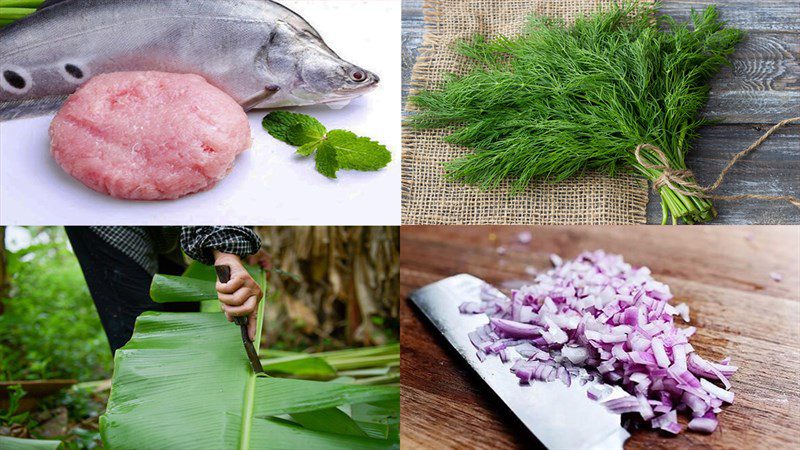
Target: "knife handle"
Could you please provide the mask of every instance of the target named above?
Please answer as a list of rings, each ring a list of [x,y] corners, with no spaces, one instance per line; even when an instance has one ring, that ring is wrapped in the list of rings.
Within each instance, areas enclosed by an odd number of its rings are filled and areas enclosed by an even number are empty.
[[[231,269],[229,265],[215,265],[214,267],[218,278],[221,283],[225,284],[230,281],[231,273]]]
[[[221,283],[225,284],[229,282],[231,277],[231,269],[229,265],[215,265],[214,267],[218,278]],[[234,321],[237,325],[242,326],[247,326],[247,316],[235,316]]]

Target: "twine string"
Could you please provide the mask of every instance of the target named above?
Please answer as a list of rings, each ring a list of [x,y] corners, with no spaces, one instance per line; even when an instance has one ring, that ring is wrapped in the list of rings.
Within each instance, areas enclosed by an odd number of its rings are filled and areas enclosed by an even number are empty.
[[[663,186],[667,186],[676,193],[703,198],[728,201],[746,199],[755,199],[771,201],[787,201],[800,209],[800,199],[790,195],[774,195],[751,194],[727,195],[716,195],[710,193],[719,187],[728,173],[739,160],[760,146],[774,133],[781,128],[791,123],[800,122],[800,116],[783,120],[772,127],[751,145],[734,156],[720,173],[715,182],[708,186],[701,186],[696,182],[692,171],[688,169],[673,169],[669,164],[669,160],[664,152],[659,148],[651,144],[641,144],[636,147],[634,154],[637,161],[645,169],[658,171],[662,173],[653,183],[653,189],[657,190]],[[643,153],[647,149],[658,161],[658,163],[650,163]]]

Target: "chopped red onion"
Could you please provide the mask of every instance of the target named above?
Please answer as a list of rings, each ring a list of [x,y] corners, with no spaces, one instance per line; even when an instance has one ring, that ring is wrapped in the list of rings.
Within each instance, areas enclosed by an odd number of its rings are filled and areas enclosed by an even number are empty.
[[[687,341],[696,331],[695,327],[677,328],[675,318],[680,317],[682,322],[689,322],[689,307],[685,304],[671,305],[672,295],[668,286],[653,279],[648,267],[633,268],[619,256],[597,251],[584,253],[571,261],[564,261],[557,255],[549,256],[554,269],[537,275],[534,284],[513,290],[510,300],[494,287],[487,285],[481,289],[481,302],[466,302],[459,307],[463,314],[487,314],[491,322],[468,334],[481,360],[496,354],[504,362],[512,363],[511,370],[523,383],[560,381],[569,387],[576,378],[581,385],[591,382],[586,396],[602,402],[612,389],[605,383],[618,385],[631,395],[603,402],[609,410],[619,413],[637,413],[653,427],[675,434],[682,430],[677,420],[677,411],[685,411],[693,417],[688,426],[691,430],[709,433],[717,428],[716,416],[723,403],[733,403],[734,397],[728,378],[738,369],[727,358],[717,363],[704,360]],[[724,388],[713,383],[722,382]]]
[[[783,275],[778,272],[771,272],[770,275],[773,281],[777,282],[781,282],[783,279]]]
[[[676,434],[680,433],[681,429],[680,425],[677,421],[677,413],[674,409],[660,416],[655,417],[651,420],[651,424],[653,428],[658,428],[667,431],[671,433]]]
[[[519,242],[522,244],[527,244],[531,242],[532,240],[532,234],[533,233],[525,231],[527,232],[523,232],[519,233],[517,237]]]
[[[689,429],[706,433],[711,433],[717,428],[718,422],[716,418],[712,416],[713,417],[697,417],[691,420],[688,424]]]

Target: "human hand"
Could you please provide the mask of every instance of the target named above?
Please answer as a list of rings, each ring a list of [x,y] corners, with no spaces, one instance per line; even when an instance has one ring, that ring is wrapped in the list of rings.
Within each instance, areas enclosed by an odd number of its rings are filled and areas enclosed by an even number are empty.
[[[215,265],[226,265],[230,267],[230,280],[226,283],[216,282],[216,288],[221,307],[230,323],[234,317],[243,316],[248,316],[248,334],[251,341],[255,339],[257,323],[257,306],[263,295],[260,287],[247,271],[238,256],[214,251]]]

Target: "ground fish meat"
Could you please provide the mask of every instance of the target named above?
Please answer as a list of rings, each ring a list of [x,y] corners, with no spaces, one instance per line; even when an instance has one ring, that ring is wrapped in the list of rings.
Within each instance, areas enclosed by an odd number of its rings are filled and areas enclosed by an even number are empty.
[[[236,156],[250,147],[251,141],[248,119],[241,106],[233,99],[198,75],[154,72],[119,72],[99,75],[90,80],[69,98],[57,114],[50,127],[51,151],[58,164],[67,172],[93,190],[119,198],[135,200],[160,200],[175,199],[211,188],[232,170]]]

